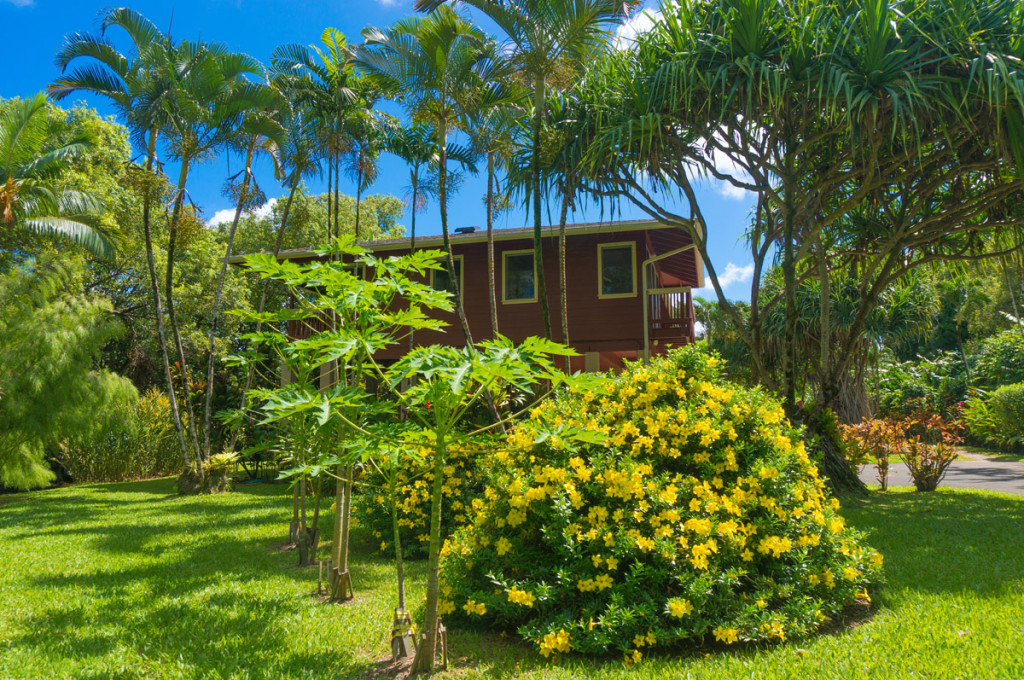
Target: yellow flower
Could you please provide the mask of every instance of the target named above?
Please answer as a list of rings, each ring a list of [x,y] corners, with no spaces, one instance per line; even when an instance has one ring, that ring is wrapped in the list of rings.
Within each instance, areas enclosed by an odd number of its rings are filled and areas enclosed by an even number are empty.
[[[601,574],[595,578],[593,582],[597,590],[601,590],[608,589],[612,587],[613,581],[612,577],[608,574]]]
[[[669,614],[674,617],[680,618],[693,612],[693,605],[688,600],[680,598],[675,598],[668,601]]]
[[[438,604],[438,614],[443,616],[455,611],[455,605],[451,601],[445,600],[440,600]]]
[[[737,642],[739,630],[731,628],[725,628],[719,625],[713,632],[715,639],[726,644],[731,644]]]
[[[514,586],[508,591],[508,600],[511,602],[524,605],[532,608],[536,598],[532,593],[520,590]]]
[[[560,631],[548,633],[541,641],[539,645],[541,654],[546,657],[554,653],[564,653],[571,650],[571,638],[569,633],[564,630],[558,630]]]
[[[619,560],[613,557],[609,557],[606,561],[609,570],[616,570],[618,566]]]
[[[506,537],[501,537],[496,543],[496,549],[498,556],[503,555],[510,551],[511,547],[512,547],[510,542]]]
[[[486,605],[483,603],[478,603],[473,600],[468,600],[466,604],[462,607],[467,614],[474,615],[472,614],[481,615],[486,614]]]

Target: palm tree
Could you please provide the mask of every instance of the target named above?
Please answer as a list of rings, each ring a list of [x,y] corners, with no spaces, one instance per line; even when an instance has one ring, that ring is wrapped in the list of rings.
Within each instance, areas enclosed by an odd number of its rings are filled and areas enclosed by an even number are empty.
[[[486,91],[477,114],[473,118],[470,131],[473,147],[486,157],[487,186],[485,197],[487,244],[488,276],[490,291],[489,296],[492,336],[496,338],[499,332],[493,232],[494,217],[508,202],[497,181],[497,172],[503,168],[514,147],[513,132],[520,124],[521,110],[512,105],[518,99],[517,94],[501,79],[485,85]]]
[[[466,118],[475,111],[487,74],[497,67],[495,45],[482,32],[449,8],[442,7],[425,18],[411,17],[400,21],[387,30],[368,28],[363,31],[364,44],[354,50],[355,64],[380,83],[385,91],[402,93],[404,103],[413,121],[427,124],[434,132],[438,154],[437,174],[441,224],[450,281],[457,282],[448,225],[448,149],[450,137],[459,129],[466,127]],[[433,668],[439,591],[438,574],[440,547],[440,477],[433,487],[427,594],[424,628],[426,638],[413,664],[412,672],[429,671]],[[456,306],[467,344],[472,344],[472,338],[461,300],[460,285],[454,286]]]
[[[183,386],[187,396],[190,388],[186,356],[178,327],[173,296],[175,253],[179,226],[184,211],[189,173],[194,163],[208,157],[227,144],[244,112],[254,107],[271,106],[276,95],[268,89],[260,86],[264,70],[259,62],[245,54],[228,52],[222,45],[184,42],[158,52],[157,69],[168,83],[169,95],[167,99],[168,121],[166,128],[171,155],[181,163],[170,219],[164,286],[168,317],[180,364]],[[189,415],[188,432],[200,459],[206,454],[199,444],[191,401],[186,397],[186,404]]]
[[[204,410],[204,433],[203,444],[205,457],[209,458],[211,451],[211,435],[216,336],[225,278],[234,238],[243,209],[262,204],[264,197],[255,182],[252,167],[257,154],[266,154],[276,162],[284,134],[279,115],[284,103],[269,84],[253,84],[254,88],[261,90],[256,98],[270,100],[274,103],[268,108],[256,107],[245,109],[233,136],[228,141],[228,145],[243,155],[242,181],[237,188],[236,210],[227,236],[227,241],[216,288],[208,337],[209,341]]]
[[[552,337],[550,315],[544,275],[542,243],[541,150],[541,133],[545,116],[548,88],[565,85],[607,46],[610,29],[628,18],[631,9],[640,4],[640,0],[460,0],[485,14],[506,34],[509,48],[506,53],[532,94],[532,124],[531,161],[534,229],[533,234],[538,289],[546,335]],[[416,0],[416,10],[428,12],[452,0]]]
[[[428,125],[433,131],[438,152],[437,173],[441,224],[450,282],[457,281],[451,246],[447,212],[449,171],[447,154],[450,136],[467,126],[467,118],[475,111],[482,92],[482,84],[492,79],[488,74],[497,71],[496,47],[481,31],[450,9],[442,8],[425,18],[410,17],[399,22],[386,31],[371,27],[363,30],[364,44],[354,50],[355,63],[389,92],[399,93],[413,121]],[[468,344],[472,344],[472,336],[462,303],[460,286],[454,285],[454,295],[460,323]]]
[[[395,130],[389,134],[385,142],[385,150],[400,158],[409,166],[410,182],[405,189],[410,193],[404,198],[410,207],[410,249],[415,251],[416,230],[415,217],[417,212],[424,210],[430,198],[436,197],[438,188],[437,169],[440,156],[437,150],[435,136],[429,126],[419,122]],[[476,172],[474,151],[462,145],[449,143],[446,153],[447,159],[458,163],[469,172]]]
[[[326,234],[329,239],[339,231],[339,180],[341,157],[350,148],[344,126],[345,120],[357,102],[358,94],[354,88],[356,76],[351,66],[349,48],[344,35],[335,29],[329,28],[322,33],[320,46],[307,46],[299,44],[285,44],[274,49],[271,61],[276,77],[285,79],[293,106],[304,111],[309,121],[315,124],[321,153],[327,162],[327,217]]]
[[[380,94],[373,83],[366,78],[356,77],[352,83],[352,88],[356,96],[345,117],[342,127],[347,147],[346,154],[347,159],[345,171],[356,183],[356,196],[354,234],[357,241],[361,236],[361,222],[360,215],[363,192],[376,181],[379,170],[377,161],[381,152],[385,147],[387,138],[399,125],[392,116],[373,110]],[[337,236],[338,226],[336,221],[335,230]]]
[[[288,220],[295,195],[304,178],[318,176],[321,171],[316,127],[306,112],[292,103],[283,109],[283,126],[285,134],[278,149],[278,167],[288,191],[277,232],[273,252],[275,258],[281,249]],[[256,365],[253,361],[249,366],[242,393],[241,412],[245,414],[248,403],[248,393],[253,381]],[[287,97],[294,94],[295,90],[289,86],[288,75],[279,74],[274,77],[275,86]],[[244,419],[239,418],[234,427],[226,450],[234,452]],[[270,279],[264,279],[257,313],[262,314],[265,309]],[[261,333],[262,322],[257,322],[255,333]]]
[[[163,309],[155,264],[151,220],[152,204],[156,194],[154,168],[157,164],[156,150],[158,138],[167,121],[167,112],[163,105],[168,93],[167,83],[156,70],[156,54],[169,48],[169,40],[147,19],[136,11],[126,8],[112,8],[102,16],[101,34],[111,27],[118,27],[127,33],[131,41],[134,54],[123,54],[103,35],[98,37],[79,33],[68,36],[56,57],[56,61],[63,74],[46,89],[52,98],[60,100],[75,92],[90,92],[110,100],[129,129],[134,145],[145,149],[145,166],[139,181],[143,188],[143,226],[150,286],[153,293],[158,342],[168,391],[168,397],[180,449],[187,466],[192,466],[194,460],[184,434],[168,353]],[[86,64],[67,71],[72,62],[86,60]]]
[[[115,254],[114,246],[107,236],[87,222],[102,209],[101,201],[90,194],[61,187],[58,182],[74,161],[93,148],[93,140],[83,135],[66,142],[55,142],[47,137],[47,122],[48,104],[45,94],[41,93],[24,100],[12,102],[0,119],[0,224],[29,232],[59,236],[83,247],[97,257],[110,258]]]

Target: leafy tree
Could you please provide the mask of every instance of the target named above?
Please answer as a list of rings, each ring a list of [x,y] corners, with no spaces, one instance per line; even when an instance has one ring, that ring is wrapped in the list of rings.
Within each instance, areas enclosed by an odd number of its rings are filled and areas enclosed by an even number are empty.
[[[68,283],[77,273],[51,261],[31,261],[0,276],[0,383],[0,485],[22,489],[46,486],[54,477],[46,461],[46,450],[67,437],[83,437],[101,425],[98,415],[117,402],[137,399],[137,392],[130,382],[112,373],[95,368],[101,347],[121,330],[106,301],[68,292]]]
[[[186,439],[168,353],[163,305],[157,276],[152,233],[152,204],[159,199],[164,180],[157,171],[157,141],[170,118],[164,101],[169,97],[169,82],[157,67],[162,54],[170,49],[170,40],[139,12],[124,7],[108,9],[102,16],[102,35],[111,27],[118,27],[128,34],[134,53],[126,56],[105,37],[78,33],[68,36],[57,55],[56,61],[63,74],[46,89],[58,101],[76,92],[90,92],[110,100],[130,130],[134,145],[145,149],[145,167],[137,172],[136,182],[143,196],[142,222],[158,343],[179,445],[186,464],[191,465],[194,459]],[[72,63],[83,59],[86,63],[67,72]]]
[[[47,102],[44,94],[39,94],[25,100],[6,104],[0,118],[0,221],[4,226],[41,234],[60,236],[82,246],[98,257],[111,258],[115,253],[114,243],[92,222],[103,206],[93,195],[58,185],[60,177],[70,169],[72,162],[92,149],[93,140],[85,135],[66,141],[54,140],[47,122]]]

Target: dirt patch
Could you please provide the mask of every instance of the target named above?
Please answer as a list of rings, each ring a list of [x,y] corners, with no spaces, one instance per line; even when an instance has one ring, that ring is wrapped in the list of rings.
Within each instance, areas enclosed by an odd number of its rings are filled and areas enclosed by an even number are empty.
[[[376,660],[375,665],[368,670],[364,677],[368,680],[399,679],[403,679],[408,678],[413,659],[409,658],[405,658],[393,661],[390,655],[388,655]]]
[[[838,635],[853,630],[870,621],[874,614],[870,601],[863,599],[858,599],[848,605],[835,617],[828,622],[819,630],[819,634],[828,635]]]

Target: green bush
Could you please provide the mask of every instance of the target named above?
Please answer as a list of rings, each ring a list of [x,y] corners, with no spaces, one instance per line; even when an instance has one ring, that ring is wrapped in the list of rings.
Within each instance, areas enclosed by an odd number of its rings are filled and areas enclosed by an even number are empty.
[[[430,504],[430,492],[433,474],[423,466],[407,466],[400,471],[397,485],[398,517],[404,557],[411,558],[426,556],[429,544]],[[472,501],[481,495],[483,488],[483,475],[477,464],[479,455],[471,453],[464,448],[451,448],[445,468],[445,480],[442,490],[445,512],[442,516],[442,537],[448,537],[458,527],[467,524]],[[387,484],[380,470],[372,469],[363,476],[360,486],[364,491],[355,496],[352,511],[357,523],[368,527],[375,539],[380,540],[379,552],[393,556],[393,529]],[[427,461],[427,451],[423,450],[422,459]]]
[[[969,438],[975,443],[1009,451],[1016,451],[1024,449],[1024,438],[1019,414],[1016,423],[1011,422],[1007,423],[1007,418],[1013,418],[1012,413],[1021,409],[1020,403],[1015,404],[1009,403],[1003,404],[998,414],[994,401],[995,393],[1003,391],[999,401],[1010,401],[1015,397],[1021,400],[1021,383],[1001,388],[992,393],[987,393],[981,390],[973,390],[963,409],[962,419]]]
[[[482,464],[489,477],[484,497],[474,502],[472,521],[445,544],[442,555],[442,610],[451,621],[517,631],[547,655],[573,651],[595,655],[616,649],[635,661],[649,648],[712,638],[727,644],[742,641],[779,641],[811,632],[880,581],[881,555],[860,543],[860,535],[846,527],[807,453],[798,431],[789,425],[779,404],[759,389],[740,388],[723,381],[721,360],[690,347],[655,360],[650,366],[631,364],[602,391],[566,393],[537,409],[508,436],[507,445]],[[606,442],[572,448],[557,437],[539,436],[563,425],[604,433]]]
[[[898,362],[889,354],[883,355],[874,375],[868,381],[877,401],[879,417],[905,417],[920,408],[937,413],[950,414],[959,402],[963,401],[967,393],[968,383],[962,357],[956,352],[945,352],[931,358],[920,358],[916,361]]]
[[[1005,436],[1018,437],[1024,436],[1024,382],[1002,386],[990,394],[989,404],[997,425]]]
[[[975,385],[987,389],[994,389],[1003,385],[1024,382],[1024,338],[1017,329],[1003,331],[980,342],[973,355],[973,380]]]
[[[182,456],[176,441],[168,397],[159,390],[151,389],[141,396],[127,395],[113,403],[107,411],[96,415],[100,426],[88,435],[69,438],[59,443],[56,458],[75,482],[111,482],[131,480],[179,473],[183,466]]]

